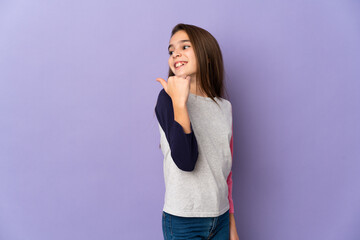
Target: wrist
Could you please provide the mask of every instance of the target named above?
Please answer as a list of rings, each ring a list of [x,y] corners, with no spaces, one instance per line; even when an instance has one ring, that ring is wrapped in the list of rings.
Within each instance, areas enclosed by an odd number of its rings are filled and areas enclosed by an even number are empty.
[[[187,107],[186,102],[172,101],[173,106],[177,108],[186,108]]]

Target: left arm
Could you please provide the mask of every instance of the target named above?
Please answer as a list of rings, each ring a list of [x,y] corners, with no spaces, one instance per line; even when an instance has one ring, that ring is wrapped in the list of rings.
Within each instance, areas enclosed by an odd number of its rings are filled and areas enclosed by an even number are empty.
[[[228,196],[230,208],[229,212],[230,234],[230,240],[239,240],[238,234],[237,232],[235,220],[234,215],[234,209],[232,197],[232,171],[230,171],[230,173],[227,179],[228,189]],[[233,158],[233,133],[231,138],[230,145],[232,160]],[[233,131],[233,126],[232,128],[232,133]]]

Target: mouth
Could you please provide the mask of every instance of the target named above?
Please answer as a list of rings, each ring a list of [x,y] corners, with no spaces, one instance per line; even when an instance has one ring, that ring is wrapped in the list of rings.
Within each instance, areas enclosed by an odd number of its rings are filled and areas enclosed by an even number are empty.
[[[185,61],[178,61],[180,62],[175,62],[174,66],[177,71],[179,69],[188,63]]]

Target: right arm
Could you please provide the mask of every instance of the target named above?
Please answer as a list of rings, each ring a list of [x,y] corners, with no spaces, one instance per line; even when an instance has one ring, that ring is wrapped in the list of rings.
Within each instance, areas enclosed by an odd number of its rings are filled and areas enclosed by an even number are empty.
[[[171,152],[171,156],[178,168],[184,171],[190,171],[194,170],[197,161],[198,155],[198,147],[194,132],[193,131],[186,106],[182,105],[173,104],[171,97],[162,89],[159,94],[155,110],[156,115],[159,123],[162,129],[165,133],[166,138],[169,144]]]
[[[189,115],[188,114],[187,106],[182,104],[177,104],[177,103],[173,101],[174,118],[176,122],[178,122],[183,128],[186,134],[192,133],[191,132]]]

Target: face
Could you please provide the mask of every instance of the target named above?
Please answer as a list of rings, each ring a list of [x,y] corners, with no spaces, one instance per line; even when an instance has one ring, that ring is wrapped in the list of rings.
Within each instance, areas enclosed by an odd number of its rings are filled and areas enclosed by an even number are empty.
[[[171,38],[169,44],[169,58],[168,63],[170,68],[175,76],[181,76],[185,78],[187,76],[191,76],[191,78],[195,78],[197,69],[196,68],[196,64],[197,62],[195,54],[192,43],[191,43],[187,34],[184,30],[180,30],[175,33]],[[180,63],[179,66],[176,64]]]

